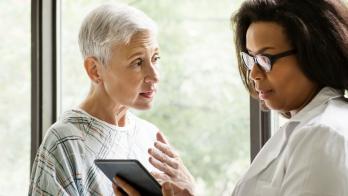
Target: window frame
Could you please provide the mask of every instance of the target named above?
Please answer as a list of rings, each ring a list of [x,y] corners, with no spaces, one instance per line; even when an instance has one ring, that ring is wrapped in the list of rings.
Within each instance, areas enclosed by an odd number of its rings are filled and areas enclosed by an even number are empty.
[[[60,32],[60,0],[31,0],[31,146],[30,169],[36,156],[36,152],[42,141],[44,135],[49,126],[57,120],[57,105],[60,92],[58,91],[59,83],[58,79],[60,66],[60,46],[59,42]]]
[[[271,111],[262,111],[259,101],[251,97],[250,98],[250,158],[251,162],[253,161],[257,154],[268,140],[271,136],[272,121],[271,116]]]

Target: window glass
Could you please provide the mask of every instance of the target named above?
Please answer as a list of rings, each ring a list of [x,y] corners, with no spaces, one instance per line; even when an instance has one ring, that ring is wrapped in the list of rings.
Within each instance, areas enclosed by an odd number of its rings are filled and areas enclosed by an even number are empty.
[[[0,49],[1,56],[0,61],[1,70],[0,75],[0,87],[1,91],[0,96],[1,103],[0,104],[0,131],[1,135],[0,140],[0,155],[1,159],[0,176],[0,185],[1,195],[26,195],[28,190],[30,170],[30,101],[30,8],[30,0],[8,0],[6,1],[0,1],[1,10],[0,15],[1,20],[0,33],[1,40]]]
[[[199,195],[230,195],[236,182],[246,170],[250,163],[249,120],[249,96],[241,82],[236,64],[236,58],[233,46],[233,34],[230,22],[230,16],[239,6],[242,1],[214,0],[199,0],[188,1],[184,0],[170,1],[166,0],[128,1],[122,1],[141,9],[157,22],[159,27],[159,38],[161,53],[161,63],[160,68],[161,80],[158,93],[153,108],[148,111],[133,111],[139,116],[157,125],[167,136],[180,153],[184,161],[197,180]],[[62,111],[78,105],[88,92],[90,82],[83,69],[83,62],[78,48],[77,37],[81,22],[86,13],[104,1],[78,0],[73,1],[63,0],[62,5]]]

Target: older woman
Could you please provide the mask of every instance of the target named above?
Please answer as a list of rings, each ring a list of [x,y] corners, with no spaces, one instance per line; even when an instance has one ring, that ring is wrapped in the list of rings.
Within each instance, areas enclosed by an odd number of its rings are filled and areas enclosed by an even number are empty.
[[[132,7],[124,6],[103,5],[93,10],[85,19],[80,29],[79,38],[79,44],[84,60],[84,68],[91,81],[91,88],[87,97],[79,106],[64,113],[57,122],[50,127],[37,153],[32,170],[29,195],[114,195],[112,184],[94,164],[94,159],[119,158],[126,159],[130,158],[139,160],[149,170],[155,169],[148,162],[147,149],[152,145],[156,138],[155,136],[158,129],[150,123],[137,117],[128,111],[128,107],[143,110],[150,108],[156,92],[156,85],[159,81],[158,69],[159,53],[158,44],[156,38],[156,24],[142,12]]]
[[[348,196],[348,100],[344,96],[344,91],[348,89],[348,9],[345,3],[338,0],[246,0],[233,19],[236,30],[236,47],[239,59],[239,68],[242,79],[251,94],[264,103],[268,108],[279,112],[290,120],[274,134],[261,150],[242,179],[238,182],[232,195],[237,196],[254,196],[258,195],[277,196]],[[189,191],[193,186],[187,171],[177,155],[162,141],[157,142],[154,149],[150,150],[152,164],[167,174],[157,178],[173,182],[168,187],[167,195],[190,195]]]

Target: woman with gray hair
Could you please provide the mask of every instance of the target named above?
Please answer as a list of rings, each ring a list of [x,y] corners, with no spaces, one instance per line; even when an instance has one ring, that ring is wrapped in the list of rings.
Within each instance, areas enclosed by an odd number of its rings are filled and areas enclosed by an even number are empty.
[[[152,101],[156,93],[156,86],[159,81],[158,69],[159,51],[156,36],[157,31],[155,23],[142,12],[134,8],[127,6],[102,5],[91,12],[85,19],[80,29],[79,38],[79,45],[84,61],[84,68],[91,81],[91,87],[89,93],[79,106],[64,113],[49,129],[38,151],[32,168],[29,195],[114,195],[111,182],[94,164],[94,159],[138,159],[150,172],[155,169],[148,161],[147,149],[152,146],[156,139],[157,127],[148,122],[137,117],[128,111],[128,108],[143,110],[148,109],[152,106]]]

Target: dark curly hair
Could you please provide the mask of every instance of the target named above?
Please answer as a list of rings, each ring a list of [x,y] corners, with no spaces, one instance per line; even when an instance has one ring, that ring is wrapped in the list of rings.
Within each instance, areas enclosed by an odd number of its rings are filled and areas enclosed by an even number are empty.
[[[246,52],[246,32],[251,23],[260,21],[275,22],[283,27],[288,38],[293,47],[297,50],[297,56],[300,68],[307,77],[321,87],[327,86],[343,90],[348,89],[348,10],[347,5],[339,0],[248,0],[243,3],[238,11],[231,19],[232,24],[235,31],[235,44],[238,61],[238,66],[241,77],[244,84],[251,94],[255,96],[254,84],[249,78],[249,72],[244,66],[239,54],[241,51]]]

